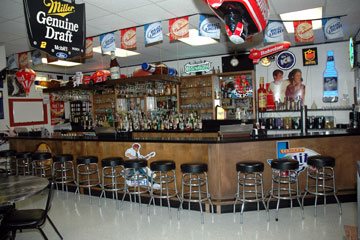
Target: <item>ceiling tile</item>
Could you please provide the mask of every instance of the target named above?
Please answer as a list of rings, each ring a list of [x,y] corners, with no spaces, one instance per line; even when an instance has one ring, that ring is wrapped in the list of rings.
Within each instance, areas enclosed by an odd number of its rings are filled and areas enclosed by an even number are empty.
[[[24,15],[23,4],[21,4],[17,2],[9,0],[1,0],[0,15],[2,18],[11,19],[17,18]]]
[[[5,34],[0,34],[0,42],[9,42],[13,40],[15,40],[21,38],[17,35],[10,33],[3,33]]]
[[[138,0],[134,1],[124,0],[108,0],[104,1],[94,0],[87,0],[85,1],[96,6],[99,8],[103,9],[112,13],[116,13],[124,11],[131,9],[135,9],[143,6],[146,5],[152,4],[153,3],[147,0]]]
[[[86,19],[87,21],[93,19],[108,15],[111,13],[109,12],[104,10],[96,6],[89,4],[85,4]]]
[[[307,9],[311,8],[322,7],[325,5],[325,0],[318,0],[298,1],[291,1],[291,4],[289,4],[289,0],[269,0],[272,2],[268,4],[274,7],[276,12],[279,14],[289,12],[298,11]]]
[[[176,16],[184,16],[199,13],[203,13],[212,14],[212,12],[207,5],[204,4],[202,0],[196,0],[198,1],[192,0],[181,1],[177,0],[166,0],[156,4],[165,10],[169,12],[174,14]]]
[[[9,20],[9,21],[1,23],[0,22],[0,27],[2,34],[9,33],[22,37],[27,37],[27,31],[25,23],[22,23],[11,20]]]
[[[87,21],[87,25],[97,28],[102,28],[104,33],[107,32],[120,29],[138,25],[137,24],[137,23],[130,21],[115,14],[111,14],[106,16],[94,19]]]

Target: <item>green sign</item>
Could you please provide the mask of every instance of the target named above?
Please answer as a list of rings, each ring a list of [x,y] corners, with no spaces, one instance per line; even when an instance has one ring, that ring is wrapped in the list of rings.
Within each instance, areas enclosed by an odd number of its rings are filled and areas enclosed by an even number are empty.
[[[211,66],[210,62],[206,61],[207,62],[192,64],[187,64],[184,66],[184,70],[186,73],[199,72],[207,72],[211,70]]]

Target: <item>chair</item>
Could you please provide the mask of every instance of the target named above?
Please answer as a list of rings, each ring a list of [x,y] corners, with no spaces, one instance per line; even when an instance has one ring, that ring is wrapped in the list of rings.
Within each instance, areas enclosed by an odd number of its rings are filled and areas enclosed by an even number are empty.
[[[51,183],[45,209],[38,209],[16,210],[12,211],[4,220],[4,223],[7,228],[12,231],[12,239],[15,239],[17,230],[28,229],[38,229],[42,235],[44,239],[48,239],[41,227],[42,227],[47,218],[55,231],[61,239],[63,239],[62,235],[61,235],[48,215],[48,212],[50,208],[53,194],[54,183]]]

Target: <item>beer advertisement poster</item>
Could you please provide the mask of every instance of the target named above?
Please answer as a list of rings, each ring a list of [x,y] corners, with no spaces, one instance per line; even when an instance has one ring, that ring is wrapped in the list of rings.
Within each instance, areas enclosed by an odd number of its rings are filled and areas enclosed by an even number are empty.
[[[199,26],[199,36],[209,37],[215,39],[220,39],[220,29],[221,29],[220,25],[220,21],[217,17],[206,15],[200,15]]]
[[[7,66],[9,70],[15,69],[19,67],[18,66],[16,62],[15,57],[14,55],[10,55],[7,59]]]
[[[63,101],[54,101],[54,98],[52,94],[50,94],[50,102],[51,120],[51,125],[55,125],[61,122],[65,119],[65,105]]]
[[[322,19],[322,24],[324,35],[325,40],[328,40],[342,38],[344,37],[342,24],[341,21],[340,17],[336,17],[334,18],[326,19]]]
[[[78,4],[57,0],[23,0],[25,18],[28,36],[30,44],[34,48],[39,49],[53,56],[64,59],[83,55],[85,50],[86,23],[85,22],[85,4]]]
[[[264,42],[280,42],[284,41],[284,34],[283,36],[284,28],[282,22],[278,21],[269,21],[267,26],[264,32]]]
[[[93,37],[90,37],[86,39],[85,53],[83,57],[86,58],[92,58],[93,56]]]
[[[42,64],[42,55],[41,51],[37,49],[37,50],[32,51],[31,53],[32,65],[35,66],[41,64]]]
[[[295,36],[295,41],[298,42],[313,42],[314,40],[314,34],[313,30],[312,21],[310,20],[306,20],[308,21],[295,21],[293,22],[294,26]]]
[[[169,21],[169,26],[170,40],[175,40],[183,38],[188,38],[189,36],[189,18],[188,16],[186,17],[171,19]]]
[[[124,49],[135,49],[137,45],[136,36],[136,28],[130,28],[128,29],[122,29],[121,32],[121,48]]]
[[[100,35],[100,40],[101,50],[103,54],[107,52],[115,51],[116,49],[116,43],[115,36],[114,32],[110,33],[107,33]]]
[[[316,65],[318,64],[318,59],[317,54],[318,56],[317,48],[304,48],[306,49],[302,49],[303,61],[303,66],[307,66]]]
[[[146,24],[144,27],[144,31],[145,45],[146,45],[162,41],[163,40],[163,36],[162,23],[161,21],[153,23],[149,24]]]
[[[29,61],[28,52],[22,52],[24,53],[19,53],[18,56],[19,69],[28,68],[29,66]]]

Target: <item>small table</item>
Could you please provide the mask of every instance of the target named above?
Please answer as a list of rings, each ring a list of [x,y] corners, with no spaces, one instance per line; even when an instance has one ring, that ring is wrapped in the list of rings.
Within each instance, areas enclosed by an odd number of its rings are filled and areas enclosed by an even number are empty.
[[[10,176],[6,177],[0,177],[0,206],[13,204],[14,203],[25,199],[40,193],[41,192],[46,189],[49,184],[48,179],[34,176]]]

